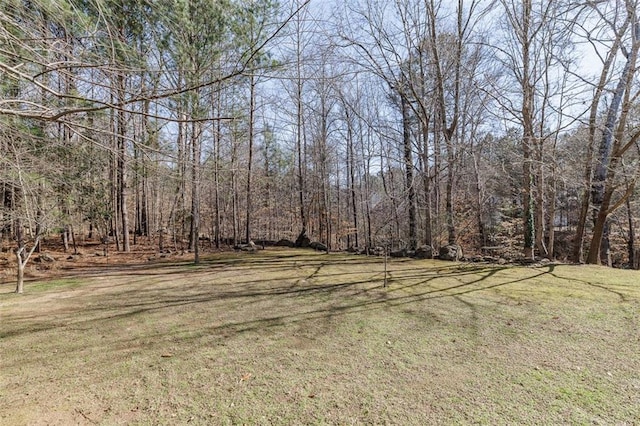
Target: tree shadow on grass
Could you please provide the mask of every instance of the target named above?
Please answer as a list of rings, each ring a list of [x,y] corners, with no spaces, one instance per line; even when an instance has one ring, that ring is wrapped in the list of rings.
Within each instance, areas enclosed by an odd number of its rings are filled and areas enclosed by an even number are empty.
[[[552,266],[532,276],[516,279],[499,279],[496,275],[507,267],[502,267],[433,263],[429,268],[419,263],[391,273],[398,275],[391,280],[392,287],[383,289],[384,276],[378,271],[333,272],[324,270],[336,264],[366,267],[374,263],[369,258],[356,257],[333,262],[331,258],[313,256],[309,259],[304,256],[287,255],[254,259],[245,258],[228,262],[246,273],[265,270],[265,266],[284,275],[291,274],[290,279],[244,279],[240,274],[234,283],[208,285],[204,283],[194,283],[184,293],[181,287],[166,287],[174,278],[172,274],[185,274],[185,269],[172,265],[170,270],[144,268],[128,275],[133,279],[117,285],[125,290],[106,295],[85,296],[85,304],[50,317],[34,318],[30,315],[21,317],[9,317],[0,336],[4,338],[59,328],[99,329],[102,324],[139,317],[148,314],[165,314],[169,317],[175,310],[211,308],[214,313],[219,310],[246,312],[247,315],[216,317],[217,325],[200,327],[201,332],[222,336],[263,330],[277,326],[288,326],[302,322],[380,309],[389,309],[440,298],[458,297],[462,295],[491,289],[536,278],[553,271]],[[151,270],[162,278],[143,288],[135,288],[134,280],[144,282]],[[210,265],[216,267],[205,272],[200,270],[193,275],[202,278],[214,273],[218,265]],[[302,263],[311,270],[301,274],[297,267]],[[460,284],[450,285],[445,280],[462,280]],[[433,287],[439,280],[445,281],[443,287]],[[416,281],[403,285],[406,280]]]
[[[288,251],[283,252],[260,251],[252,253],[239,252],[223,252],[215,254],[203,255],[202,259],[199,264],[194,264],[192,260],[158,260],[141,263],[124,264],[118,263],[105,264],[62,266],[59,275],[51,278],[27,277],[24,282],[29,283],[63,279],[129,276],[167,275],[174,274],[182,275],[186,272],[207,274],[214,270],[221,270],[250,267],[258,267],[266,271],[295,267],[310,267],[325,262],[326,254],[313,251],[307,251],[299,250],[299,253]],[[379,258],[364,256],[350,256],[350,258],[344,258],[339,262],[343,265],[377,264],[381,262]]]
[[[578,279],[574,277],[570,278],[565,277],[555,273],[553,268],[550,273],[553,277],[559,279],[559,280],[570,281],[573,283],[578,283],[597,289],[604,291],[611,294],[615,296],[622,302],[626,302],[629,300],[628,296],[623,293],[605,285]]]
[[[467,283],[438,289],[432,289],[417,293],[401,295],[390,297],[388,292],[383,292],[388,296],[349,301],[345,303],[335,303],[331,305],[297,312],[268,316],[240,321],[231,321],[219,325],[204,327],[207,334],[229,337],[231,333],[235,335],[252,332],[262,332],[270,328],[291,326],[309,321],[317,320],[376,310],[401,307],[430,300],[447,298],[458,299],[463,295],[492,289],[537,278],[549,273],[549,268],[530,277],[508,280],[498,283],[478,287],[477,285],[494,275],[497,271],[492,270],[477,279]],[[332,293],[351,284],[334,284],[334,285],[318,287],[295,291],[310,294],[320,291],[324,293]],[[188,305],[206,302],[208,300],[184,300],[175,303]],[[140,314],[146,310],[143,309],[124,314],[126,316]],[[256,296],[251,294],[246,294],[238,296],[251,298]],[[472,305],[470,301],[465,301],[464,305]]]

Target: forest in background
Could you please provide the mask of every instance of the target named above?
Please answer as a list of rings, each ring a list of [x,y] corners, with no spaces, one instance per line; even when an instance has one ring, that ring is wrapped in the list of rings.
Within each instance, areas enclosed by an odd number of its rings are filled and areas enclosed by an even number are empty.
[[[329,250],[386,248],[411,252],[426,247],[436,255],[442,247],[461,247],[468,253],[555,259],[639,268],[636,228],[640,214],[635,184],[639,174],[638,71],[640,23],[636,0],[589,1],[547,0],[355,0],[333,3],[310,0],[5,0],[0,7],[0,223],[3,243],[14,251],[21,271],[43,236],[61,235],[66,246],[78,238],[113,242],[118,250],[127,252],[140,236],[158,245],[192,251],[198,263],[200,249],[259,241],[319,241]]]

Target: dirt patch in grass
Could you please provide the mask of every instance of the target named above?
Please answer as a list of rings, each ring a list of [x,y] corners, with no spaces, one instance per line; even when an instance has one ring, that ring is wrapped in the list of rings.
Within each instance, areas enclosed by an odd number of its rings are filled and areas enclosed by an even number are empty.
[[[416,424],[542,424],[559,423],[632,424],[640,419],[640,276],[637,272],[580,266],[508,267],[394,259],[389,266],[389,286],[383,289],[384,267],[381,258],[271,249],[257,253],[223,253],[206,257],[200,266],[179,262],[122,267],[105,274],[86,273],[28,286],[24,296],[11,294],[12,286],[0,286],[1,339],[0,424]]]

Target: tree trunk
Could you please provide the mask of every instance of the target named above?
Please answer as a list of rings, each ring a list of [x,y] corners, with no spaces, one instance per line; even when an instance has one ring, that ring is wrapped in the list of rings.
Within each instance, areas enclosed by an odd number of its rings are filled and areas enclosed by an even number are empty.
[[[303,170],[303,139],[302,134],[303,130],[302,119],[302,105],[301,92],[302,88],[300,83],[299,92],[298,91],[299,98],[297,107],[298,111],[297,116],[298,123],[297,124],[297,140],[296,144],[297,156],[297,174],[298,184],[299,204],[302,228],[300,234],[301,235],[306,235],[308,220],[306,215],[304,198],[305,190]]]
[[[535,246],[541,256],[549,257],[549,253],[544,240],[545,233],[544,206],[545,179],[543,165],[543,144],[542,140],[539,140],[536,145],[536,149],[535,186],[535,229]]]
[[[192,132],[191,136],[192,140],[192,189],[191,187],[192,197],[191,214],[192,218],[191,223],[191,234],[190,238],[191,242],[191,247],[194,253],[194,263],[198,265],[200,260],[199,249],[200,217],[200,159],[201,155],[200,132],[197,123],[193,121],[192,126]]]
[[[535,259],[534,247],[535,245],[535,237],[534,198],[532,193],[533,183],[533,176],[530,171],[531,167],[530,160],[526,160],[527,156],[525,154],[524,171],[523,212],[524,230],[524,257],[531,260]]]
[[[446,216],[447,226],[448,244],[455,244],[457,238],[454,213],[453,196],[455,173],[454,174],[455,155],[453,149],[453,144],[450,136],[445,137],[445,141],[447,149],[447,164],[446,199]]]
[[[584,256],[584,236],[589,213],[589,209],[591,205],[590,198],[590,191],[588,188],[583,191],[579,216],[573,243],[573,249],[572,258],[573,262],[577,263],[581,262]],[[587,174],[590,176],[584,180],[586,184],[591,185],[591,167],[587,165]],[[593,162],[591,157],[587,159],[588,163]]]
[[[137,239],[139,235],[142,235],[141,216],[141,196],[140,181],[141,169],[138,143],[134,143],[133,150],[133,176],[134,208],[134,230],[133,241],[134,247],[137,243]]]
[[[608,214],[608,208],[612,195],[612,190],[606,190],[600,202],[600,207],[597,211],[594,220],[594,225],[593,234],[587,258],[587,264],[601,264],[601,247],[603,238],[606,232],[606,225]]]
[[[361,203],[364,208],[366,235],[366,243],[367,247],[372,247],[373,245],[372,227],[370,198],[371,190],[371,186],[369,177],[371,170],[371,160],[369,156],[364,154],[364,141],[362,141],[362,149],[363,163],[365,164],[364,177],[360,177],[360,181],[364,181],[364,192],[361,187],[360,193]],[[363,201],[363,191],[366,198]]]
[[[76,241],[75,237],[75,233],[74,229],[72,225],[70,225],[69,228],[69,232],[71,239],[71,240],[73,247],[73,254],[76,255],[78,254]],[[40,234],[38,233],[37,233],[38,235]]]
[[[400,93],[403,124],[403,145],[405,169],[405,173],[408,209],[409,241],[409,250],[415,250],[417,246],[416,206],[415,186],[413,180],[413,162],[410,127],[410,119],[409,115],[410,111],[408,101],[404,94]]]
[[[530,80],[531,76],[531,47],[530,34],[532,14],[532,4],[531,0],[523,2],[522,38],[527,38],[522,40],[522,62],[523,66],[521,84],[523,100],[521,114],[523,122],[523,211],[524,233],[524,256],[528,259],[535,259],[535,253],[534,249],[536,239],[535,230],[534,181],[532,164],[534,143],[534,87]]]
[[[629,196],[626,201],[627,218],[628,222],[628,237],[627,245],[629,261],[629,264],[632,269],[638,269],[638,265],[636,263],[635,235],[635,227],[631,203]]]
[[[233,242],[234,246],[239,244],[239,208],[238,193],[237,164],[236,142],[234,139],[233,144],[231,180],[232,186],[232,214]]]
[[[425,241],[426,245],[433,247],[432,223],[431,202],[431,181],[429,159],[429,123],[430,119],[428,116],[424,121],[422,128],[422,133],[423,145],[421,149],[421,157],[423,182],[425,213]]]
[[[189,152],[187,138],[186,124],[180,122],[179,127],[179,137],[182,148],[182,152],[181,161],[178,162],[179,172],[179,187],[178,201],[180,226],[179,231],[179,242],[180,250],[184,252],[184,241],[186,233],[186,199],[185,194],[187,186],[187,167]],[[187,119],[186,114],[182,113],[182,118]]]
[[[24,290],[24,278],[25,264],[22,262],[21,257],[18,253],[16,253],[17,259],[17,283],[15,292],[18,294],[23,294]]]
[[[478,237],[479,249],[486,245],[485,226],[484,228],[482,201],[482,186],[480,181],[480,177],[478,161],[478,154],[474,152],[472,154],[474,170],[475,184],[476,198],[475,196],[476,217],[476,221],[478,229]]]
[[[301,225],[301,231],[298,237],[306,236],[308,221],[305,209],[305,197],[306,191],[303,170],[303,163],[306,167],[305,154],[306,146],[302,146],[306,139],[304,137],[303,102],[302,53],[302,22],[299,16],[296,20],[296,140],[297,166],[298,193]]]
[[[215,246],[218,250],[220,247],[221,232],[220,231],[221,223],[220,200],[220,149],[222,129],[221,120],[217,120],[216,125],[216,130],[213,139],[215,155],[214,162],[214,189],[215,193],[214,198],[214,211],[215,217],[214,216],[215,237],[214,235],[215,242]],[[221,114],[221,108],[222,100],[219,94],[216,99],[216,110],[218,114]],[[217,92],[221,91],[219,86]]]
[[[555,259],[555,226],[556,204],[557,185],[556,180],[556,170],[555,163],[552,167],[551,178],[551,184],[548,196],[549,196],[548,218],[547,229],[548,235],[547,242],[548,258],[551,260]]]
[[[221,232],[220,231],[221,223],[220,200],[219,177],[219,149],[217,144],[216,146],[216,156],[214,168],[215,168],[214,173],[214,234],[215,246],[218,250],[220,247]]]
[[[640,23],[634,15],[633,22],[633,29],[632,48],[628,54],[626,63],[617,85],[613,98],[609,107],[598,154],[598,160],[596,164],[592,186],[592,202],[597,212],[595,219],[593,236],[588,257],[588,263],[601,263],[600,252],[604,237],[607,252],[608,251],[608,217],[611,212],[610,206],[615,184],[616,169],[621,160],[620,148],[624,134],[631,101],[630,94],[636,71],[637,54],[640,47]],[[614,130],[617,122],[617,133],[614,138]],[[617,115],[622,104],[622,114]],[[610,264],[610,259],[607,253],[606,261]]]
[[[61,238],[63,246],[63,250],[65,253],[68,252],[69,248],[69,238],[68,225],[64,225],[61,234]]]
[[[143,151],[141,160],[142,176],[141,213],[140,218],[142,235],[149,237],[151,234],[150,229],[149,206],[149,195],[148,158]],[[152,141],[149,124],[149,117],[148,117],[150,106],[150,101],[144,101],[144,114],[142,118],[142,135],[146,142],[146,145],[151,145]]]
[[[118,190],[118,194],[122,231],[122,248],[124,252],[130,252],[128,211],[128,190],[126,178],[126,127],[125,114],[123,110],[118,110],[116,114],[117,124],[118,155],[117,168],[118,181],[119,185]],[[120,75],[117,77],[118,85],[118,98],[119,102],[123,102],[125,98],[124,94],[125,90],[125,86],[124,77]]]
[[[141,217],[140,219],[141,223],[141,229],[142,235],[147,237],[151,235],[150,229],[149,210],[149,204],[148,183],[146,175],[146,164],[143,168],[145,173],[145,177],[143,178],[142,187]]]
[[[584,241],[587,222],[589,218],[589,212],[591,205],[591,192],[593,184],[594,155],[595,147],[596,135],[599,128],[598,119],[600,112],[601,99],[603,94],[607,92],[607,82],[609,78],[610,70],[614,64],[619,50],[622,43],[622,37],[627,31],[628,27],[631,22],[631,16],[628,16],[617,35],[604,61],[600,76],[591,105],[589,120],[589,136],[585,166],[584,182],[585,186],[582,197],[580,212],[574,239],[574,243],[572,256],[572,260],[577,263],[583,260],[584,252]]]
[[[248,149],[247,179],[246,188],[246,213],[245,234],[245,238],[247,245],[251,240],[251,221],[252,199],[252,168],[253,158],[254,136],[254,117],[255,113],[256,85],[255,76],[251,73],[250,80],[250,101],[249,120]]]
[[[358,226],[357,207],[356,198],[355,175],[355,169],[354,140],[351,118],[347,107],[345,107],[345,112],[347,124],[347,140],[348,148],[347,153],[348,157],[349,183],[351,201],[352,217],[354,233],[354,246],[359,248],[358,233]],[[349,232],[350,237],[351,232]]]
[[[126,162],[125,158],[126,154],[125,142],[122,138],[119,156],[118,172],[120,179],[119,195],[121,214],[122,238],[122,248],[124,252],[130,252],[129,226],[128,215],[128,192],[126,178]]]
[[[439,246],[441,242],[441,233],[442,229],[441,224],[441,183],[440,174],[442,167],[442,147],[440,133],[440,125],[434,116],[433,134],[434,142],[434,154],[433,177],[433,198],[432,196],[434,218],[433,223],[433,229],[435,229],[435,244]]]
[[[15,238],[17,243],[17,247],[15,251],[16,258],[17,264],[17,278],[16,293],[22,294],[24,290],[24,271],[26,263],[23,262],[22,255],[25,249],[25,243],[22,222],[19,216],[15,221]]]
[[[24,276],[27,263],[31,256],[39,245],[40,239],[40,234],[36,235],[31,249],[27,252],[26,243],[22,227],[22,222],[20,218],[17,218],[15,222],[16,226],[16,235],[17,247],[15,251],[16,259],[17,273],[16,288],[15,292],[21,295],[24,291]]]
[[[119,222],[120,204],[118,193],[119,184],[118,163],[118,139],[116,135],[118,131],[116,121],[115,110],[110,110],[109,128],[111,136],[111,142],[109,175],[110,189],[110,196],[111,208],[108,226],[109,228],[107,233],[113,236],[117,252],[121,250],[121,243]],[[115,93],[111,93],[111,103],[116,103]]]

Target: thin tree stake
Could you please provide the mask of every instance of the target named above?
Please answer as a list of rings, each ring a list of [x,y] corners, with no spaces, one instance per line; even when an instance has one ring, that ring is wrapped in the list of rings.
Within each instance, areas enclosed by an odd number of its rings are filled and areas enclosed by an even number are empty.
[[[384,254],[384,283],[383,287],[386,288],[387,286],[387,250],[385,247]]]

